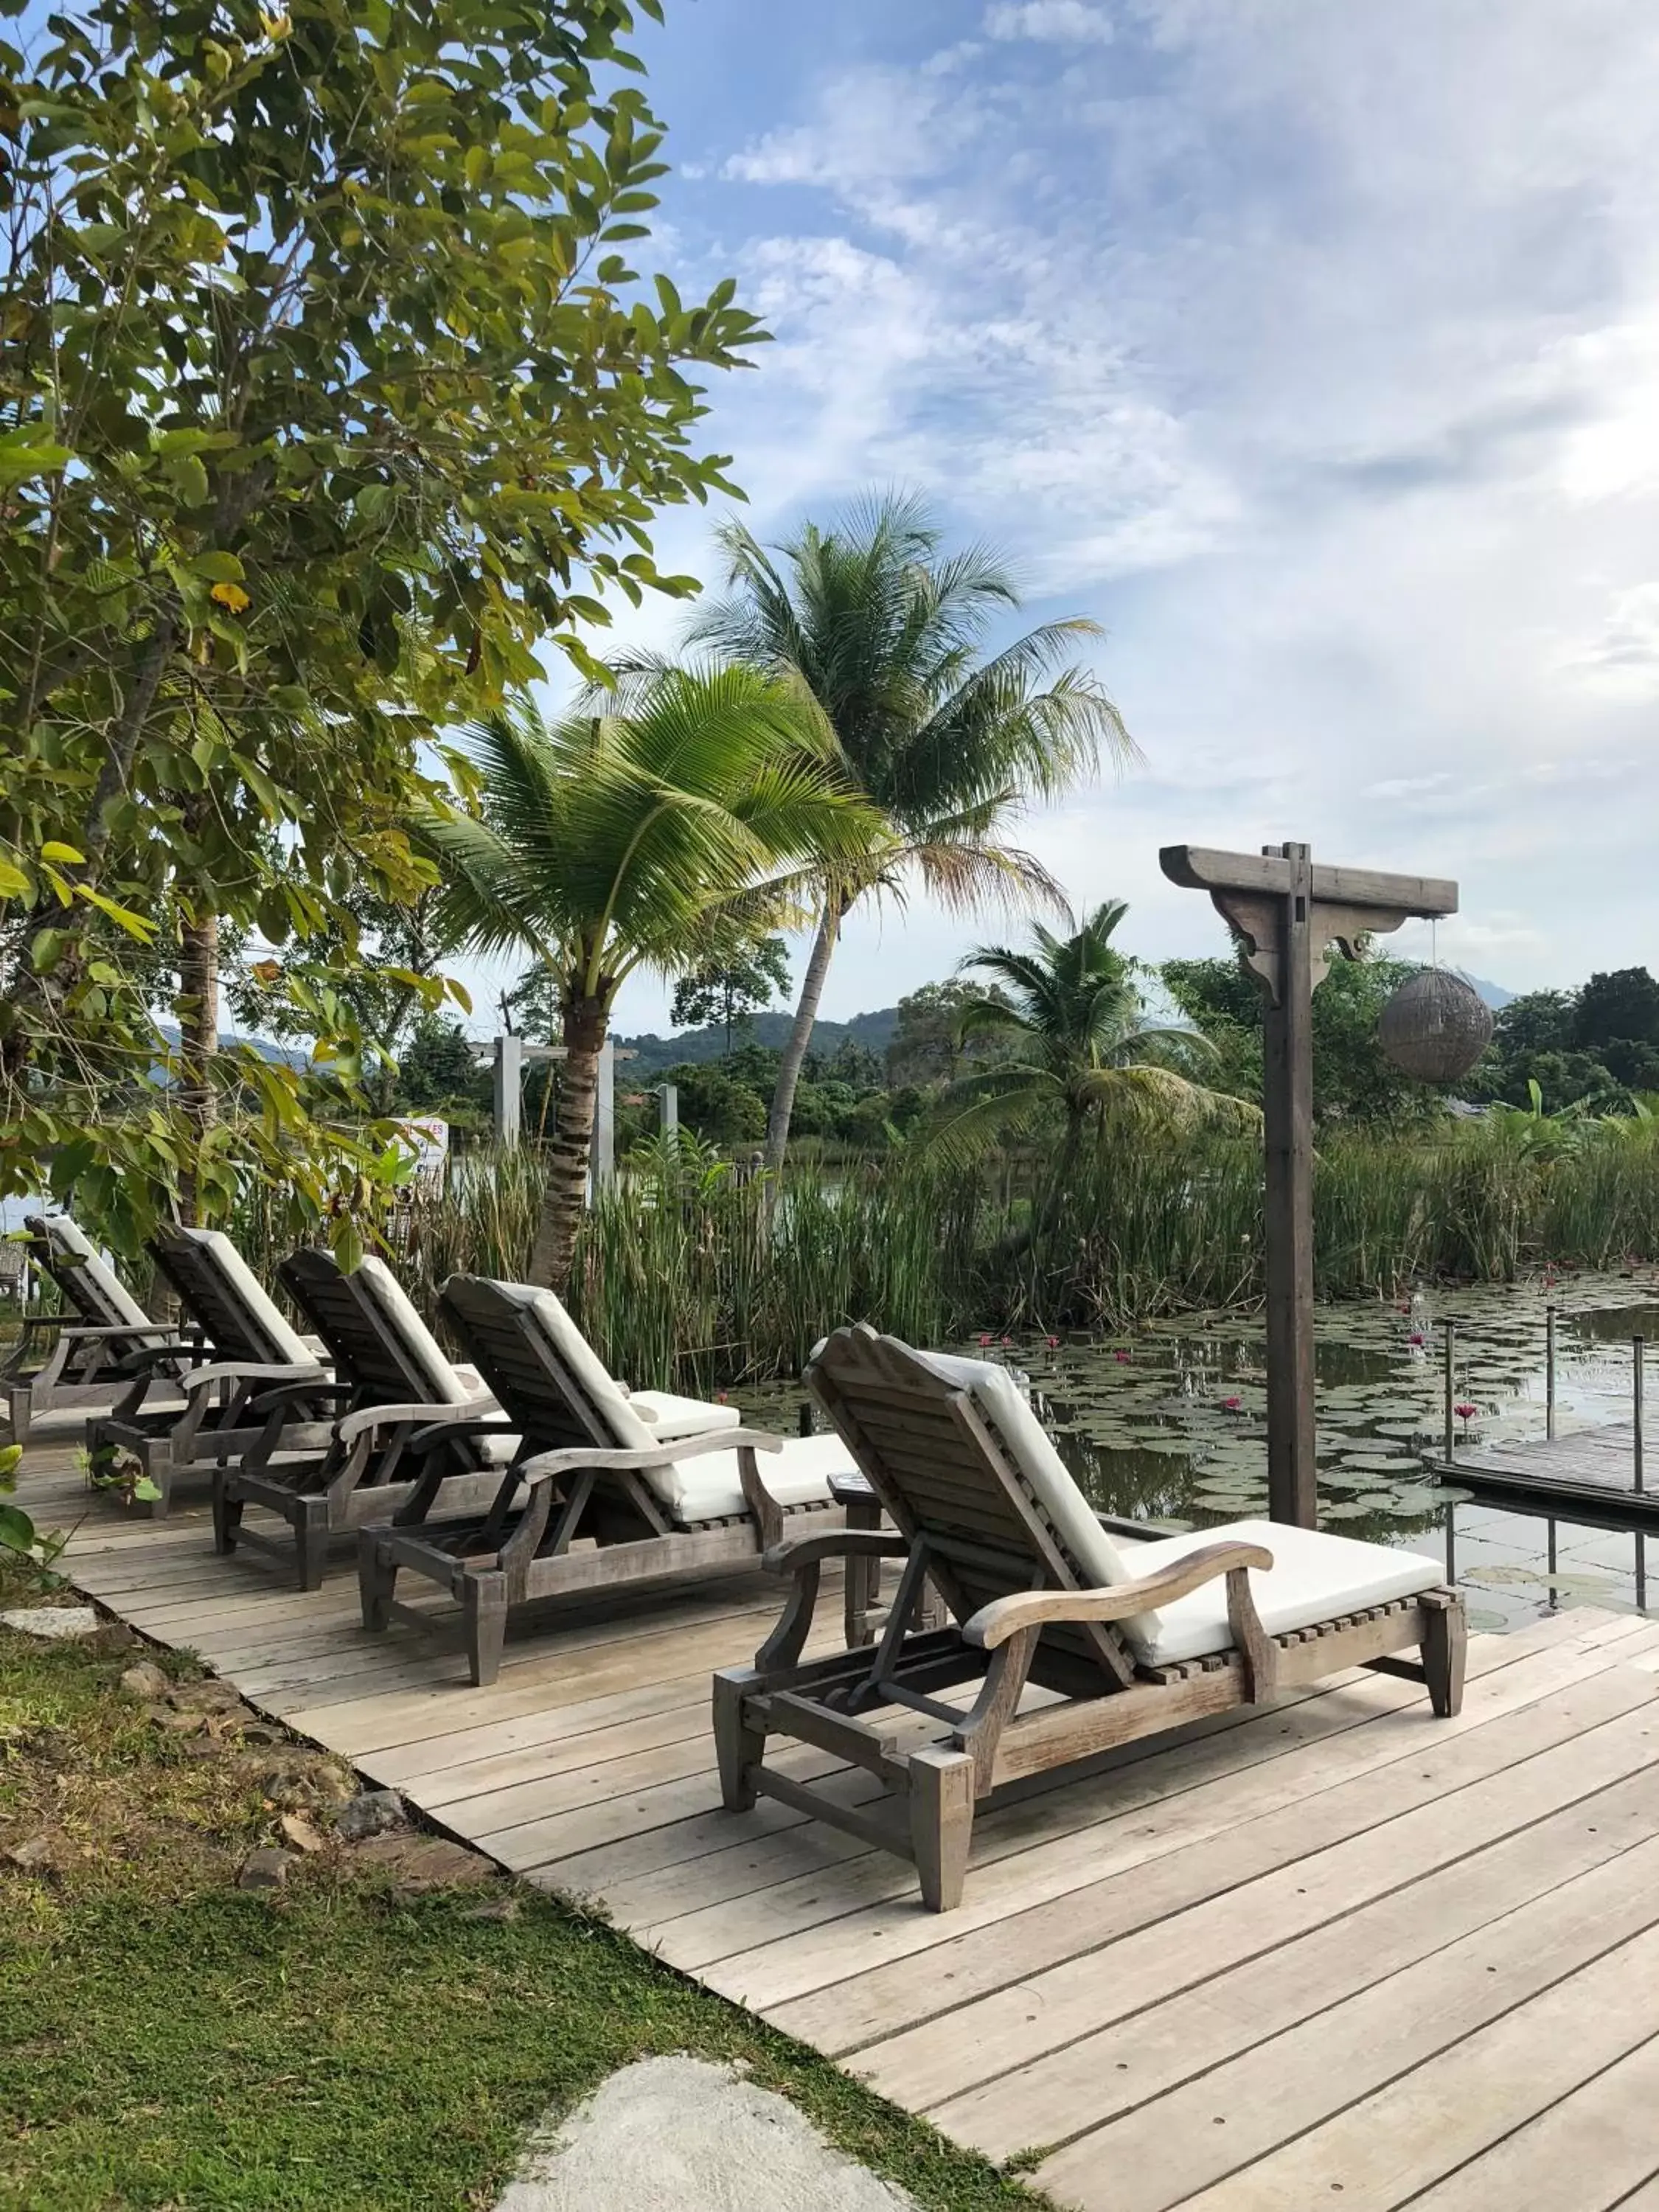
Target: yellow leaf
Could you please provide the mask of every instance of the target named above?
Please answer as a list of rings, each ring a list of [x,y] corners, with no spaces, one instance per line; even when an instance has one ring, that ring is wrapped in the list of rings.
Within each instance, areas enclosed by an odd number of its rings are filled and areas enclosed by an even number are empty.
[[[247,592],[234,582],[222,581],[212,586],[210,595],[212,600],[223,606],[234,614],[240,614],[250,605],[252,600]]]
[[[52,840],[44,843],[40,848],[41,858],[48,861],[74,865],[84,864],[84,855],[79,850],[60,841]]]

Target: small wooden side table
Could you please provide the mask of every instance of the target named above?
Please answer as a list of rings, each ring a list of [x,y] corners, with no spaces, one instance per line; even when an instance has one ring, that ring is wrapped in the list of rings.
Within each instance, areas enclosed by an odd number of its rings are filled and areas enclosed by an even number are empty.
[[[882,1595],[882,1562],[879,1559],[856,1558],[847,1560],[844,1595],[845,1640],[848,1649],[874,1644],[887,1619]],[[848,1529],[878,1531],[882,1525],[882,1509],[872,1488],[862,1473],[850,1472],[830,1477],[830,1497],[844,1510]],[[928,1582],[916,1604],[914,1627],[927,1630],[943,1626],[947,1617],[943,1601]]]

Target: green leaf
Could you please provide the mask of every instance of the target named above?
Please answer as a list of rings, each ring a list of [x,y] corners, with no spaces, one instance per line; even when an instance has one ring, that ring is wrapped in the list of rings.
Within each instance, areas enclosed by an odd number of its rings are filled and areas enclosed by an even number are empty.
[[[0,898],[12,898],[29,896],[32,889],[29,878],[22,870],[9,860],[0,858]]]
[[[19,1508],[0,1504],[0,1547],[26,1554],[32,1552],[37,1540],[37,1533],[32,1519]]]

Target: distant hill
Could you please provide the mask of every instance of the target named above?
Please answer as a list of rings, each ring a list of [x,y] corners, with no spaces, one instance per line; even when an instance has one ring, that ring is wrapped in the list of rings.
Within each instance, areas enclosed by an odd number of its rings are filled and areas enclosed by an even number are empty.
[[[634,1085],[670,1066],[716,1060],[726,1052],[726,1034],[723,1026],[713,1025],[665,1037],[652,1033],[617,1039],[618,1048],[631,1050],[636,1057],[625,1064],[621,1079]],[[884,1054],[897,1025],[897,1007],[893,1006],[857,1015],[846,1022],[819,1019],[814,1025],[811,1050],[827,1057],[848,1037],[876,1054]],[[754,1015],[748,1029],[733,1042],[751,1041],[769,1048],[781,1049],[788,1037],[793,1017],[780,1011]]]
[[[1485,1004],[1494,1012],[1498,1012],[1514,1001],[1518,994],[1488,981],[1477,976],[1462,970],[1464,979],[1474,990]]]
[[[689,1063],[698,1064],[720,1059],[727,1049],[724,1028],[714,1025],[665,1036],[652,1033],[617,1038],[618,1048],[631,1050],[635,1057],[625,1064],[624,1083],[637,1085],[670,1066]],[[898,1008],[890,1006],[860,1014],[845,1022],[819,1019],[814,1025],[811,1050],[828,1058],[847,1037],[879,1054],[884,1054],[897,1026]],[[750,1041],[778,1050],[787,1042],[793,1018],[787,1012],[766,1012],[753,1016],[750,1028],[733,1042]],[[1517,994],[1464,970],[1466,979],[1487,1006],[1496,1012],[1510,1003]]]

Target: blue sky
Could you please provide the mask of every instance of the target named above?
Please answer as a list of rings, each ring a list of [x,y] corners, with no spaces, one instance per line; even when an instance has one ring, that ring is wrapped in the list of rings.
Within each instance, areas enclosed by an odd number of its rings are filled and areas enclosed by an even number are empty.
[[[1223,947],[1206,902],[1162,884],[1158,845],[1308,838],[1325,858],[1458,877],[1464,914],[1439,930],[1440,955],[1516,988],[1576,981],[1594,968],[1659,959],[1654,727],[1659,690],[1659,9],[1638,0],[668,0],[668,25],[642,40],[676,170],[643,267],[663,266],[687,292],[729,272],[777,335],[754,372],[717,386],[710,441],[730,453],[763,537],[883,483],[932,495],[951,530],[1006,547],[1030,589],[1029,618],[1086,612],[1107,627],[1095,660],[1144,751],[1145,766],[1027,823],[1024,833],[1079,903],[1127,896],[1129,945],[1151,957]],[[842,1016],[947,972],[980,929],[918,907],[854,926],[823,1008]],[[709,574],[708,517],[665,518],[658,548],[670,565]],[[623,1027],[661,1024],[666,994],[641,981],[618,1010]],[[664,606],[617,633],[672,642],[680,615]]]

